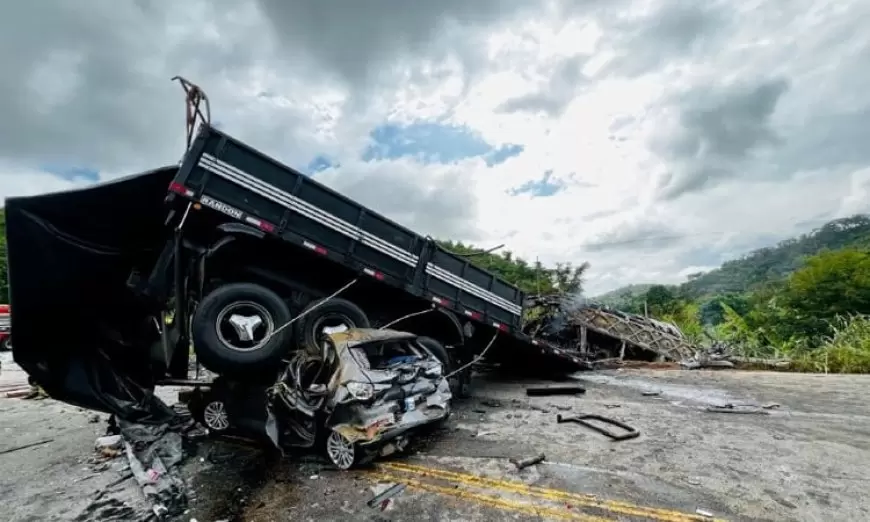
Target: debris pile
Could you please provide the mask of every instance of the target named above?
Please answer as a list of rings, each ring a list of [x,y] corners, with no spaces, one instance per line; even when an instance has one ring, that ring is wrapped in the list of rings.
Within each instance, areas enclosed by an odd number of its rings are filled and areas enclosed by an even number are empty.
[[[698,350],[696,346],[688,340],[676,326],[650,318],[626,313],[599,304],[589,303],[578,303],[575,299],[562,295],[531,296],[527,302],[529,314],[524,333],[570,348],[582,357],[600,367],[610,362],[627,360],[660,361],[680,361],[692,359]]]
[[[704,350],[700,350],[692,357],[681,361],[680,365],[685,369],[717,368],[776,369],[784,369],[791,365],[791,360],[780,358],[768,359],[739,356],[735,352],[737,347],[729,345],[720,341],[713,340],[712,345]]]
[[[569,348],[572,352],[588,361],[590,368],[597,369],[634,366],[693,369],[708,368],[782,369],[791,366],[788,359],[764,359],[738,356],[734,347],[712,339],[709,347],[700,346],[687,339],[677,326],[648,317],[626,313],[600,304],[584,302],[562,295],[530,296],[527,305],[529,316],[525,329],[526,334]]]
[[[110,419],[106,435],[98,438],[95,443],[95,470],[99,472],[111,469],[119,473],[119,479],[97,494],[86,509],[75,518],[80,522],[110,519],[161,520],[182,515],[188,507],[188,496],[184,481],[179,477],[178,468],[187,455],[184,448],[184,440],[194,441],[205,435],[204,430],[195,423],[183,407],[177,406],[174,410],[177,415],[171,423],[148,425]],[[138,485],[141,495],[131,496],[129,488],[119,487],[131,479]]]

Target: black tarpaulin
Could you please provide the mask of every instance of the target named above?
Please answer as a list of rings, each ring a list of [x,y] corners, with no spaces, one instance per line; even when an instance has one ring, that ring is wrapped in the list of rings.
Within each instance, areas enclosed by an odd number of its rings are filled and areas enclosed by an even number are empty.
[[[80,406],[110,413],[133,422],[164,422],[173,415],[173,411],[153,395],[153,380],[149,367],[149,350],[159,336],[144,303],[133,295],[126,283],[132,269],[141,265],[144,269],[156,258],[166,239],[164,197],[177,168],[167,167],[79,190],[5,200],[11,315],[15,339],[13,351],[15,361],[54,398]]]

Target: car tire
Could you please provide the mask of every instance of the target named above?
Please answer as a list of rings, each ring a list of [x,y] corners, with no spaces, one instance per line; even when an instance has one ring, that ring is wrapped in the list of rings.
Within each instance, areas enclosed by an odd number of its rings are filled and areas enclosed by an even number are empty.
[[[321,352],[320,337],[322,329],[335,323],[335,325],[342,324],[348,328],[370,328],[370,322],[364,311],[352,302],[339,298],[333,298],[318,306],[323,300],[315,300],[307,305],[300,314],[306,314],[300,321],[296,331],[296,342],[298,347],[306,350],[313,354],[317,354]]]
[[[346,471],[352,468],[363,460],[365,453],[358,444],[349,440],[337,431],[330,431],[325,440],[325,451],[327,457],[335,468],[342,471]]]
[[[200,302],[194,315],[192,326],[192,337],[197,359],[207,369],[222,375],[242,377],[252,377],[276,368],[288,350],[288,343],[292,338],[290,328],[280,329],[291,320],[290,310],[278,294],[260,285],[249,283],[233,283],[219,287],[211,292]]]
[[[4,338],[2,342],[0,342],[0,351],[10,351],[12,350],[12,346],[11,335]]]

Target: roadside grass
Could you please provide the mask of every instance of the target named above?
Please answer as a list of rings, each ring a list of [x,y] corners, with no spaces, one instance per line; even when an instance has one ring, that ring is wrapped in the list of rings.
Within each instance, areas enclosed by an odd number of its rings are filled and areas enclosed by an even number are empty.
[[[854,315],[838,318],[832,322],[833,335],[826,338],[820,347],[792,357],[792,364],[790,370],[801,372],[830,373],[870,373],[870,316],[864,315]]]

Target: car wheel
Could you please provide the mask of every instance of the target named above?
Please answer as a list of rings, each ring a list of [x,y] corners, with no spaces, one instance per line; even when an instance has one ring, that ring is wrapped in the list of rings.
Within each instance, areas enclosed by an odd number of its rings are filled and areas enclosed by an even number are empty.
[[[222,286],[208,294],[199,304],[193,318],[192,333],[197,359],[204,367],[219,374],[251,376],[278,364],[287,351],[291,333],[289,328],[279,330],[292,319],[289,309],[279,295],[262,286],[249,283],[234,283]]]
[[[342,470],[348,470],[357,462],[358,456],[358,449],[356,444],[337,431],[331,431],[325,442],[327,456],[333,465]]]
[[[340,298],[334,298],[318,306],[323,301],[317,300],[309,304],[300,314],[305,314],[308,310],[312,310],[301,319],[297,329],[296,338],[298,346],[312,353],[320,353],[321,348],[320,343],[321,336],[328,333],[355,328],[370,328],[370,322],[366,314],[358,306],[351,302]]]
[[[226,405],[222,400],[214,399],[204,405],[202,412],[202,424],[211,431],[216,432],[223,432],[230,428],[230,422],[228,410]]]
[[[0,342],[0,351],[10,351],[12,350],[12,346],[11,335],[4,338],[2,342]]]

